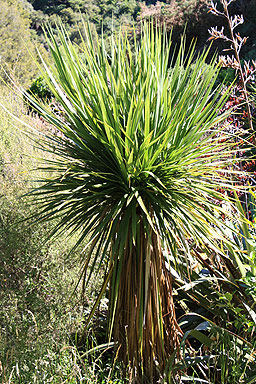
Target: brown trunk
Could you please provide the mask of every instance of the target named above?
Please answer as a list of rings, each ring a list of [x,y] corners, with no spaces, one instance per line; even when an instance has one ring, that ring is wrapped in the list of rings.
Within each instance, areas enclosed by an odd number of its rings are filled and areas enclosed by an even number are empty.
[[[121,346],[119,352],[119,357],[129,369],[130,373],[130,381],[138,383],[150,381],[152,383],[157,381],[162,375],[165,369],[166,364],[172,353],[176,351],[179,357],[179,344],[182,333],[177,323],[176,319],[172,293],[171,275],[166,268],[159,237],[154,231],[151,235],[151,241],[141,225],[140,244],[132,245],[127,241],[125,252],[125,258],[122,268],[120,289],[118,295],[113,331],[114,340]],[[145,284],[146,276],[148,276],[148,291],[146,292]]]

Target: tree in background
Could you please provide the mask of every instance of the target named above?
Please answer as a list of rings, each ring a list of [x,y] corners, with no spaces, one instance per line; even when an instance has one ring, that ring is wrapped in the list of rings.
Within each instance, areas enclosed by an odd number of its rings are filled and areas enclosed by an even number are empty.
[[[164,1],[148,1],[140,3],[141,9],[139,16],[142,19],[152,18],[161,23],[165,23],[168,30],[172,30],[172,34],[174,41],[179,41],[180,37],[185,27],[188,41],[197,38],[196,46],[199,51],[203,49],[208,38],[207,30],[213,25],[217,24],[218,27],[222,27],[223,23],[226,24],[224,19],[215,20],[214,16],[208,12],[208,7],[211,1],[205,0],[166,0]],[[234,0],[230,6],[230,13],[233,17],[236,14],[243,14],[245,19],[245,25],[239,26],[238,31],[243,35],[249,37],[246,45],[241,52],[241,58],[246,60],[255,59],[256,55],[255,43],[256,33],[255,27],[256,15],[255,0]],[[220,52],[227,47],[222,42],[218,41],[213,43],[212,50],[212,55],[217,50]],[[220,5],[221,1],[218,0],[213,2]],[[227,25],[224,26],[226,31]]]
[[[12,1],[0,0],[0,5],[1,9],[0,16],[0,75],[6,81],[10,75],[24,85],[27,85],[37,72],[37,69],[32,58],[31,58],[30,53],[35,54],[34,44],[32,42],[32,33],[30,29],[30,24],[29,13],[24,9],[19,1]]]
[[[103,27],[104,33],[109,34],[112,29],[121,26],[124,28],[131,27],[136,20],[140,7],[139,2],[135,0],[128,1],[128,0],[121,1],[115,0],[89,0],[85,1],[81,0],[75,0],[53,1],[49,0],[45,1],[39,0],[23,0],[32,5],[33,10],[31,14],[32,22],[32,26],[37,32],[40,37],[43,38],[42,26],[46,21],[51,24],[54,30],[57,17],[61,18],[67,29],[72,40],[80,43],[80,35],[78,30],[82,25],[82,20],[81,15],[86,18],[94,25],[99,33]]]
[[[152,18],[160,23],[165,23],[167,30],[172,30],[172,38],[174,42],[180,42],[180,36],[183,32],[186,25],[186,31],[188,46],[193,38],[197,39],[196,47],[198,51],[202,50],[208,38],[207,30],[216,23],[213,16],[208,11],[208,0],[187,0],[143,1],[145,2],[134,0],[130,1],[106,0],[59,0],[55,1],[49,0],[14,0],[28,13],[31,20],[31,29],[34,30],[38,40],[45,45],[45,41],[42,27],[45,23],[49,23],[55,30],[55,24],[59,17],[64,24],[70,36],[71,40],[79,44],[81,41],[79,31],[82,27],[81,15],[87,18],[91,23],[95,25],[98,33],[103,29],[105,34],[109,35],[113,27],[116,28],[120,26],[125,29],[131,28],[134,24],[139,26],[140,21],[148,18]],[[241,28],[240,33],[250,37],[247,44],[243,49],[241,53],[241,57],[247,59],[254,59],[256,55],[254,46],[255,34],[255,23],[256,13],[254,5],[254,0],[236,0],[231,6],[231,14],[243,14],[246,22]],[[212,55],[217,48],[220,53],[225,46],[218,41],[212,48]],[[222,25],[221,19],[218,26]]]

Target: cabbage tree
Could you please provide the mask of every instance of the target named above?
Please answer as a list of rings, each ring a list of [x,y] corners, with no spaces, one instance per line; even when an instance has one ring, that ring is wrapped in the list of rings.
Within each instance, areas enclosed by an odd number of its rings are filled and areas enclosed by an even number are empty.
[[[90,28],[86,28],[86,36],[80,48],[73,45],[63,27],[59,27],[58,39],[48,30],[48,43],[54,65],[50,65],[41,58],[41,71],[58,105],[57,114],[28,95],[29,102],[62,134],[53,135],[46,138],[47,149],[55,155],[45,166],[49,176],[43,179],[40,186],[32,192],[41,205],[39,220],[59,219],[52,236],[62,231],[80,234],[79,243],[87,242],[87,253],[82,267],[85,285],[95,268],[108,267],[95,308],[107,290],[109,299],[108,322],[109,337],[118,345],[118,356],[130,370],[131,378],[141,381],[147,378],[151,382],[156,382],[162,375],[170,358],[179,355],[179,345],[182,333],[176,319],[172,292],[172,279],[167,264],[170,257],[174,262],[179,248],[189,261],[191,240],[195,245],[204,243],[217,251],[218,239],[223,239],[221,218],[222,208],[218,201],[226,199],[222,191],[231,188],[231,183],[226,175],[226,170],[232,163],[232,144],[221,124],[227,116],[220,111],[228,95],[214,88],[219,70],[214,60],[207,64],[207,52],[196,56],[192,47],[186,55],[183,41],[177,49],[172,49],[170,39],[163,29],[144,24],[140,37],[119,33],[113,34],[106,45],[105,38],[90,34]]]

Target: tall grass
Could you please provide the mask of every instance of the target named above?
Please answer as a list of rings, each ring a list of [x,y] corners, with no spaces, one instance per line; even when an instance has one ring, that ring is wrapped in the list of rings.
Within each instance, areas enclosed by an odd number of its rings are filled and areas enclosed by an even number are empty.
[[[41,384],[46,383],[105,383],[108,378],[115,382],[115,377],[119,373],[112,370],[112,355],[105,357],[104,350],[81,357],[87,349],[97,346],[99,334],[103,343],[105,335],[100,326],[105,316],[98,317],[96,334],[81,337],[84,327],[83,318],[93,299],[98,282],[94,280],[94,287],[89,287],[83,300],[87,305],[82,305],[80,289],[74,292],[79,275],[79,267],[80,249],[70,257],[67,257],[76,239],[67,239],[63,236],[50,243],[43,243],[52,225],[41,223],[30,225],[23,220],[35,213],[37,206],[23,197],[31,185],[31,179],[41,177],[40,172],[31,173],[38,159],[45,155],[37,149],[36,144],[23,134],[22,129],[9,115],[1,109],[0,114],[0,252],[1,256],[0,267],[0,383],[26,384],[31,383]],[[15,96],[4,89],[0,89],[0,98],[10,111],[20,118],[36,127],[40,131],[46,132],[50,128],[37,117],[28,116],[22,102]]]

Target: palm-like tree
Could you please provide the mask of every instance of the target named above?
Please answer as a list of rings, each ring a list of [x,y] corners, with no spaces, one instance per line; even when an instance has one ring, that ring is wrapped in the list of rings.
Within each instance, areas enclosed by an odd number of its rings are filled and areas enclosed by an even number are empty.
[[[58,43],[50,30],[48,42],[55,66],[51,67],[42,58],[42,72],[62,111],[56,115],[28,95],[29,102],[51,123],[63,134],[46,139],[48,148],[55,153],[54,160],[49,161],[46,169],[52,172],[33,193],[41,203],[40,218],[45,220],[57,217],[59,221],[54,232],[68,230],[72,233],[80,231],[80,242],[89,239],[87,256],[83,266],[84,278],[89,280],[91,273],[85,278],[89,263],[92,269],[107,264],[107,273],[99,296],[99,300],[109,286],[109,333],[120,346],[119,355],[127,366],[131,367],[131,376],[139,381],[144,376],[155,382],[163,372],[169,358],[175,353],[179,354],[179,343],[182,333],[176,320],[172,294],[171,276],[166,267],[166,254],[175,257],[178,247],[189,257],[189,242],[191,238],[196,243],[206,243],[216,249],[218,239],[222,238],[219,200],[226,198],[218,190],[231,188],[231,184],[226,176],[226,169],[232,162],[232,143],[219,126],[226,116],[220,112],[227,95],[213,90],[219,70],[213,61],[206,65],[207,52],[200,56],[195,57],[192,46],[189,54],[185,55],[183,42],[170,58],[171,43],[164,30],[145,24],[139,43],[135,34],[132,49],[128,37],[120,32],[112,36],[107,51],[104,38],[93,37],[88,27],[81,51],[70,42],[62,26],[59,31]]]

